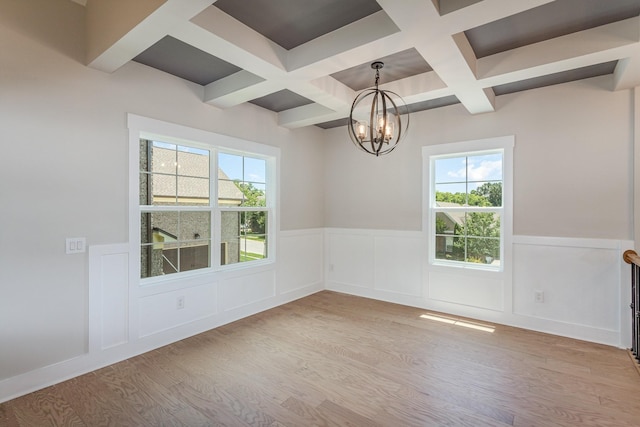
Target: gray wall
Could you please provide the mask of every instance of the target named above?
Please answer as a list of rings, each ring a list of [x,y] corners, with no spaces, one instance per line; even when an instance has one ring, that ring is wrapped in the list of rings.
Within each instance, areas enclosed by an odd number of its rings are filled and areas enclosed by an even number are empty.
[[[281,147],[281,229],[288,230],[321,227],[323,223],[323,180],[322,131],[314,127],[293,131],[278,127],[275,114],[249,104],[225,111],[202,103],[203,88],[136,63],[130,63],[111,75],[90,69],[81,63],[83,34],[82,7],[68,0],[39,0],[24,2],[0,0],[0,137],[4,162],[0,174],[0,380],[82,354],[87,348],[87,254],[65,255],[65,237],[85,236],[89,245],[128,242],[128,132],[125,114],[131,113]]]
[[[330,227],[412,230],[421,230],[422,165],[421,146],[515,134],[514,167],[514,235],[617,239],[633,240],[632,192],[633,164],[633,100],[631,91],[608,91],[612,76],[605,76],[586,80],[501,96],[496,99],[497,112],[470,116],[460,104],[412,115],[408,138],[390,155],[379,158],[368,156],[354,149],[348,150],[341,138],[344,128],[330,130],[326,132],[325,170],[325,226]]]

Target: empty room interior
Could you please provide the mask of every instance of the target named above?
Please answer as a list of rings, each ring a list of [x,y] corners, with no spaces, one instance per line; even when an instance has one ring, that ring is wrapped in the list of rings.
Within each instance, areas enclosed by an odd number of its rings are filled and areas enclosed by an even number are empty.
[[[634,253],[640,229],[640,0],[0,0],[0,302],[0,426],[70,425],[471,426],[640,426],[640,375],[634,353],[638,346],[633,280],[640,278]]]

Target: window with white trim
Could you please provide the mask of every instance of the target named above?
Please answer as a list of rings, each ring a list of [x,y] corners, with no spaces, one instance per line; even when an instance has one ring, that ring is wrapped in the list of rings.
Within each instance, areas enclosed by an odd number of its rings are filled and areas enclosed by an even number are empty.
[[[478,268],[493,270],[502,270],[504,257],[505,235],[510,239],[511,231],[511,165],[513,138],[498,138],[487,140],[423,147],[426,174],[428,178],[426,200],[426,226],[429,238],[429,260],[431,264]]]
[[[205,271],[265,264],[274,261],[275,247],[276,168],[279,149],[239,139],[164,123],[135,116],[129,116],[135,124],[139,121],[152,127],[165,127],[171,131],[166,135],[133,129],[130,136],[132,167],[131,171],[135,184],[130,187],[138,202],[132,213],[131,236],[137,240],[140,251],[140,278],[147,280],[169,275],[176,276],[188,275],[196,270]],[[212,145],[213,141],[222,145]]]

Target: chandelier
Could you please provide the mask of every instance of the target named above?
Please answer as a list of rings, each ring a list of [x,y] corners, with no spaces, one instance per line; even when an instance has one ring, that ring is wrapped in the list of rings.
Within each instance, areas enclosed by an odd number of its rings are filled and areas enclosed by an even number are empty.
[[[387,154],[394,149],[407,132],[409,121],[409,116],[406,105],[401,97],[392,91],[379,89],[379,70],[384,67],[384,62],[376,61],[371,64],[371,68],[376,70],[375,77],[375,88],[369,88],[360,93],[354,100],[351,108],[348,127],[349,134],[353,143],[366,152],[378,156]],[[400,115],[400,108],[407,112],[404,127]],[[365,105],[364,100],[370,100],[370,107]]]

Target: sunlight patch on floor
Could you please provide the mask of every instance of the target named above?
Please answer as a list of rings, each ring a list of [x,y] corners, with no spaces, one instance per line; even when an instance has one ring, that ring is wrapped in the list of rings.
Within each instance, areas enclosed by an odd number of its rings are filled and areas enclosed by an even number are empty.
[[[449,318],[433,314],[423,314],[419,317],[426,319],[436,321],[453,325],[481,331],[491,333],[495,332],[495,327],[488,325],[484,325],[476,323],[472,323],[451,318]]]

